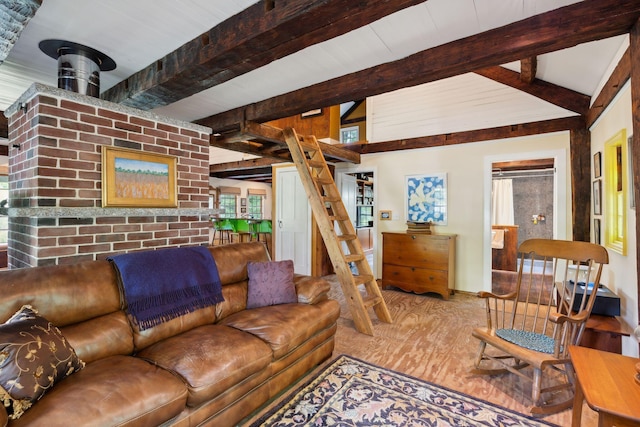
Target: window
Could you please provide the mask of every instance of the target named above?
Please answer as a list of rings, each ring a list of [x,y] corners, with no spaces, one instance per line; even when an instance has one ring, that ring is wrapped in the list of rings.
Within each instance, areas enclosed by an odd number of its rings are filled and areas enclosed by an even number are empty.
[[[262,203],[263,197],[259,195],[248,195],[248,213],[251,218],[261,218],[263,209],[262,208]]]
[[[266,198],[266,190],[262,189],[255,189],[249,188],[247,191],[248,199],[247,197],[248,207],[247,214],[252,218],[262,218],[263,214],[263,202]]]
[[[227,218],[236,218],[236,194],[229,194],[221,193],[220,198],[219,205],[221,209],[224,209],[224,213],[219,215],[220,217]]]
[[[626,240],[627,229],[626,200],[628,188],[627,161],[627,153],[626,130],[624,129],[609,140],[605,144],[604,156],[605,186],[605,246],[610,249],[626,256]]]
[[[224,213],[218,215],[222,218],[237,218],[237,199],[240,195],[241,191],[240,188],[234,187],[230,187],[222,186],[218,188],[219,196],[219,208],[224,209]]]
[[[351,143],[356,142],[360,140],[359,135],[359,126],[352,126],[354,127],[341,128],[340,133],[340,143]]]

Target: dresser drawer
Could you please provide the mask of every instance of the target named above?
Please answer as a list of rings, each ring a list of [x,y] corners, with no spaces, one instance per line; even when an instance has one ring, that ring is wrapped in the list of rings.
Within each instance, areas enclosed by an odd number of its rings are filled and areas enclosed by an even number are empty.
[[[445,236],[423,235],[417,234],[383,233],[383,258],[385,263],[422,268],[441,270],[447,270],[449,266],[449,262],[450,236]]]
[[[382,283],[384,287],[390,286],[394,286],[404,290],[418,293],[435,292],[441,294],[443,297],[448,299],[449,291],[449,273],[445,270],[436,270],[394,265],[385,263],[383,266]]]

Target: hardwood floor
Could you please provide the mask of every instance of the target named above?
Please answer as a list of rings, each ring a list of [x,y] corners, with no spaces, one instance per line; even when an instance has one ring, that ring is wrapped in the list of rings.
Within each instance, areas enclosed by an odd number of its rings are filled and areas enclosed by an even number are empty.
[[[529,383],[512,374],[496,376],[481,376],[470,374],[478,348],[478,341],[470,335],[474,327],[483,325],[486,320],[483,302],[474,295],[455,293],[448,302],[435,295],[417,295],[396,290],[383,290],[383,295],[394,320],[393,325],[380,322],[373,316],[375,336],[362,335],[356,331],[335,276],[326,276],[332,283],[331,297],[341,302],[342,310],[338,325],[334,355],[347,354],[357,358],[447,387],[528,415],[528,409],[531,405]],[[571,426],[571,411],[567,410],[560,413],[547,416],[545,420],[564,426]],[[582,427],[597,426],[597,414],[585,405],[583,410]],[[250,419],[255,419],[262,413],[266,412],[276,401]]]

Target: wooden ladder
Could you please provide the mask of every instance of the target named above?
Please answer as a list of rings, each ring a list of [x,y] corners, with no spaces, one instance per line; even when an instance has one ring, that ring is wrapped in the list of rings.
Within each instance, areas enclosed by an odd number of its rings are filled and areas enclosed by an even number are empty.
[[[392,319],[359,241],[355,230],[315,136],[298,136],[293,128],[287,128],[283,130],[284,137],[305,189],[314,215],[340,283],[346,300],[353,317],[356,329],[362,333],[373,335],[373,324],[368,312],[372,307],[379,320],[388,323],[392,323]],[[356,276],[352,272],[349,263],[353,263],[357,269]],[[358,288],[364,284],[363,294]]]

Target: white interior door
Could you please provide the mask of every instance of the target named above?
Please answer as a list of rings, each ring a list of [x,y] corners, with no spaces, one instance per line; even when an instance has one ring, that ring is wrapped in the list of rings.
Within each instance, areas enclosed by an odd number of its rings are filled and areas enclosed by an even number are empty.
[[[294,261],[295,273],[311,275],[311,211],[306,193],[299,176],[296,167],[280,167],[275,169],[276,181],[275,193],[276,209],[275,216],[276,220],[272,227],[275,234],[275,260],[282,260],[290,259]]]

